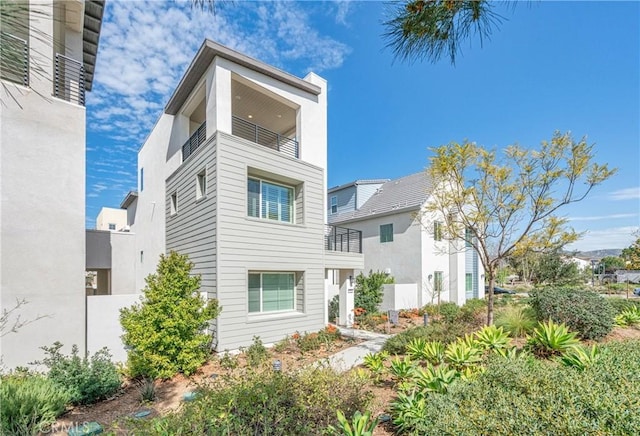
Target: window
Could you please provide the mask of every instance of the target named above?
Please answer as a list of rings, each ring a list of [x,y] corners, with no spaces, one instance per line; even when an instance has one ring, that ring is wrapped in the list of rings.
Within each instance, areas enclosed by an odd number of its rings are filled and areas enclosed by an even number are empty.
[[[196,179],[196,200],[198,200],[206,196],[206,170],[202,170],[201,172],[197,174]]]
[[[435,221],[434,224],[434,240],[437,241],[441,241],[442,239],[442,223],[438,221]]]
[[[142,264],[144,261],[144,251],[140,251],[140,263]]]
[[[284,311],[290,311],[294,309],[295,299],[295,273],[290,273],[248,273],[248,309],[249,313]]]
[[[265,219],[293,223],[294,197],[294,188],[276,184],[262,180],[253,178],[248,178],[248,187],[247,210],[248,216]]]
[[[380,242],[383,243],[388,242],[392,242],[393,240],[393,224],[383,224],[385,225],[380,225]]]
[[[177,192],[175,192],[171,194],[170,201],[170,215],[175,215],[178,211],[178,203]]]
[[[473,274],[471,273],[466,273],[465,276],[465,290],[468,294],[469,293],[473,291]]]
[[[332,196],[330,200],[331,214],[336,214],[338,210],[337,200],[337,196]]]
[[[468,247],[472,247],[473,235],[472,229],[467,227],[465,230],[465,246]]]
[[[434,292],[439,293],[443,291],[444,290],[443,285],[443,272],[441,271],[435,271],[434,274]]]
[[[140,170],[140,192],[142,192],[144,188],[144,170],[142,167]]]
[[[116,230],[116,224],[112,223],[109,223],[108,225],[108,229],[111,230]]]

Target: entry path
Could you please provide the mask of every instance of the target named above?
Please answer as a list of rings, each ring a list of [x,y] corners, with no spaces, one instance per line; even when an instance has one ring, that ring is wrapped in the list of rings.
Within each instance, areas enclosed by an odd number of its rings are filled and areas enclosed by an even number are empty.
[[[391,338],[394,335],[389,335],[342,327],[338,327],[343,337],[347,338],[364,339],[365,341],[341,351],[329,357],[327,360],[330,366],[337,371],[342,372],[350,370],[350,369],[363,363],[365,355],[369,353],[375,353],[380,351],[387,339]]]

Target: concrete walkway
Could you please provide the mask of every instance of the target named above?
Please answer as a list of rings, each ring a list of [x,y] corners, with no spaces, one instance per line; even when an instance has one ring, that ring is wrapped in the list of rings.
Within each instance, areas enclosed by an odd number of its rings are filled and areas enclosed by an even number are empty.
[[[389,335],[348,328],[342,327],[338,327],[342,335],[347,338],[364,339],[365,341],[341,351],[329,357],[327,360],[330,366],[337,371],[343,372],[348,370],[363,363],[364,356],[370,353],[375,353],[380,351],[387,339],[394,335]]]

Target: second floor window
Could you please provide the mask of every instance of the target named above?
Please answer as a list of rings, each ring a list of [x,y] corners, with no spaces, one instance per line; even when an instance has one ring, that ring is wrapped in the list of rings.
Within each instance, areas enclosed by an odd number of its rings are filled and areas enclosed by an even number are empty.
[[[254,178],[248,178],[247,212],[250,217],[293,223],[294,197],[294,190],[293,188]]]
[[[441,241],[443,236],[442,233],[442,223],[438,221],[435,221],[434,224],[434,240],[437,241]]]
[[[392,242],[393,240],[393,223],[389,224],[380,225],[380,242],[383,243],[388,242]]]
[[[443,272],[441,271],[435,271],[434,274],[434,292],[439,293],[443,292],[444,290],[443,276]]]
[[[330,200],[331,214],[336,214],[338,210],[337,200],[337,196],[332,196]]]

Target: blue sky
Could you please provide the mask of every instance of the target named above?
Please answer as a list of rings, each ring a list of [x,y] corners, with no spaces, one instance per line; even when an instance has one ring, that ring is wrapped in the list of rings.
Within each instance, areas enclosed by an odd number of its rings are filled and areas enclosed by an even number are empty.
[[[395,61],[381,36],[387,7],[384,3],[347,1],[299,2],[250,2],[220,3],[215,15],[191,9],[185,1],[153,2],[109,0],[106,7],[93,90],[87,98],[87,228],[92,228],[101,206],[117,207],[129,190],[136,189],[136,154],[203,39],[209,38],[302,77],[311,70],[329,80],[328,137],[328,187],[357,179],[396,178],[425,169],[431,147],[466,139],[499,149],[516,142],[530,148],[551,137],[555,130],[571,131],[576,139],[587,135],[589,143],[595,143],[596,160],[618,168],[618,175],[594,189],[587,199],[562,211],[576,230],[588,232],[572,248],[584,250],[627,247],[634,239],[632,232],[640,226],[640,2],[525,2],[498,10],[505,20],[481,48],[478,39],[464,44],[454,67],[446,58],[437,63]]]

